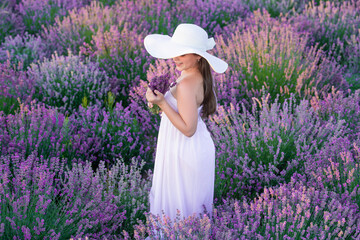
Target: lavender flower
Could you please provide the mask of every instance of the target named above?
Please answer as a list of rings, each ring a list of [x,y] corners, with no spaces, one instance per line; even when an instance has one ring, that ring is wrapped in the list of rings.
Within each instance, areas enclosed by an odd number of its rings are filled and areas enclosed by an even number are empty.
[[[83,164],[72,164],[71,169],[66,168],[64,160],[57,158],[37,158],[35,153],[26,158],[16,155],[0,156],[0,209],[0,237],[6,239],[12,238],[23,239],[37,238],[66,239],[74,238],[105,239],[113,238],[124,230],[130,231],[135,223],[137,218],[144,219],[143,214],[148,207],[147,200],[150,183],[149,179],[140,177],[144,162],[133,161],[127,166],[119,159],[111,168],[106,168],[104,162],[100,163],[98,170],[94,171],[90,162]]]
[[[58,107],[61,111],[70,113],[79,107],[84,97],[87,97],[92,104],[98,103],[104,99],[110,88],[109,79],[106,73],[100,70],[97,63],[94,63],[87,60],[82,61],[80,55],[73,55],[70,51],[68,56],[59,56],[55,53],[50,60],[47,59],[38,64],[32,64],[31,68],[28,72],[31,77],[35,80],[37,92],[33,97],[50,106]]]
[[[164,94],[169,90],[170,86],[169,80],[170,78],[170,74],[168,73],[160,76],[157,76],[151,79],[149,85],[148,85],[151,90],[155,93],[154,91],[156,90],[163,94]]]
[[[25,35],[23,36],[18,35],[14,37],[9,36],[5,38],[5,42],[1,45],[0,50],[0,63],[6,60],[10,57],[9,61],[13,64],[17,65],[20,63],[22,64],[24,71],[32,63],[37,61],[41,61],[49,55],[46,51],[44,43],[40,36],[38,37],[25,33]]]
[[[351,35],[350,39],[348,41],[349,46],[348,47],[346,50],[346,53],[349,58],[348,63],[349,61],[349,66],[350,72],[354,73],[354,74],[358,73],[359,75],[360,71],[360,26],[356,34]]]
[[[143,46],[143,38],[142,34],[137,34],[134,29],[125,28],[120,31],[118,26],[112,25],[108,31],[98,31],[93,37],[91,44],[86,44],[80,47],[80,52],[98,62],[100,68],[104,69],[110,77],[111,90],[114,94],[117,102],[122,102],[126,107],[130,102],[128,95],[132,88],[138,86],[141,79],[146,79],[146,70],[151,62],[150,55],[148,54]]]
[[[333,88],[331,92],[327,94],[320,96],[317,94],[312,98],[310,102],[312,106],[316,111],[319,116],[325,121],[333,119],[337,121],[344,121],[346,128],[341,135],[348,137],[352,141],[360,137],[360,90],[356,90],[355,92],[348,94],[342,91],[337,91]]]
[[[360,3],[354,0],[344,1],[346,2],[321,1],[317,4],[310,1],[308,5],[303,12],[299,14],[290,20],[296,30],[302,32],[306,32],[309,36],[309,46],[315,45],[317,42],[321,48],[322,47],[325,52],[332,56],[343,65],[347,64],[353,53],[349,53],[346,49],[348,48],[350,39],[352,35],[359,36],[358,30],[360,26]]]
[[[20,104],[29,104],[35,92],[34,83],[33,79],[27,76],[26,72],[22,70],[23,68],[21,64],[17,65],[12,65],[9,59],[5,62],[0,64],[0,111],[4,111],[5,114],[14,113],[18,109]]]
[[[356,239],[360,236],[360,223],[358,209],[353,209],[350,203],[342,203],[337,200],[336,193],[325,190],[318,190],[313,187],[306,187],[302,182],[292,179],[290,183],[282,185],[276,188],[265,188],[264,192],[250,202],[246,201],[232,200],[225,201],[219,206],[214,209],[211,215],[205,214],[172,221],[165,216],[155,216],[148,213],[146,225],[141,221],[135,228],[134,239],[145,239],[147,235],[152,239],[164,238],[167,239],[245,239],[313,239],[319,237],[323,239],[343,238]]]
[[[297,105],[293,97],[281,104],[276,101],[272,104],[269,103],[269,94],[260,100],[253,99],[252,111],[247,110],[244,104],[241,106],[219,107],[218,114],[212,117],[209,123],[217,149],[216,166],[215,196],[219,199],[230,198],[253,197],[265,187],[276,185],[280,182],[288,182],[295,172],[300,173],[304,172],[304,158],[315,154],[328,140],[335,136],[341,135],[346,128],[343,120],[335,121],[331,120],[324,122],[311,107],[308,100],[303,100]]]
[[[125,16],[119,16],[115,9],[105,6],[105,7],[100,3],[96,1],[92,1],[90,5],[77,9],[77,8],[70,10],[68,15],[63,18],[55,17],[55,24],[44,27],[44,31],[43,35],[47,42],[48,49],[51,49],[54,53],[55,51],[59,54],[66,54],[69,48],[74,53],[78,53],[80,47],[85,43],[90,44],[93,35],[97,33],[98,30],[109,29],[111,25],[115,25],[124,21]]]
[[[269,14],[265,11],[255,11],[253,15],[246,20],[246,30],[243,25],[229,35],[225,35],[219,36],[214,52],[221,58],[227,59],[229,66],[227,73],[217,76],[215,81],[218,85],[219,93],[219,102],[225,104],[231,102],[235,104],[238,102],[244,102],[248,108],[251,108],[252,97],[261,98],[263,88],[266,93],[270,93],[272,101],[279,95],[279,101],[282,102],[291,95],[289,94],[294,92],[299,100],[305,97],[309,98],[314,95],[315,90],[326,92],[331,90],[331,86],[339,88],[345,85],[341,69],[336,62],[328,60],[321,50],[314,46],[307,48],[308,37],[295,31],[291,25],[286,21],[271,18]]]
[[[94,166],[98,165],[100,161],[105,161],[109,164],[113,164],[117,158],[122,157],[127,164],[131,158],[151,159],[154,152],[154,137],[157,130],[157,123],[155,128],[150,120],[148,111],[134,104],[126,108],[119,103],[115,103],[112,109],[107,109],[96,106],[80,107],[78,111],[67,117],[63,114],[54,109],[48,109],[42,104],[33,104],[29,106],[20,105],[20,110],[13,115],[5,115],[0,111],[0,156],[5,155],[17,154],[25,158],[35,151],[40,156],[47,158],[56,157],[66,159],[69,163],[74,162],[84,163],[86,161],[92,162]]]
[[[62,17],[66,15],[69,10],[76,8],[81,7],[90,3],[90,0],[82,0],[78,1],[68,0],[59,0],[55,1],[45,0],[23,0],[15,7],[20,14],[26,27],[26,31],[32,34],[39,33],[42,29],[43,25],[46,26],[53,24],[56,17]]]
[[[273,18],[279,17],[281,13],[282,14],[284,15],[287,14],[295,14],[301,12],[305,9],[307,4],[310,0],[298,0],[300,1],[292,0],[279,0],[275,1],[267,0],[248,0],[247,3],[250,9],[250,11],[253,11],[259,9],[265,9],[270,13]]]
[[[14,10],[14,6],[16,5],[16,1],[12,0],[2,0],[0,4],[0,43],[2,43],[7,36],[14,36],[18,34],[22,34],[24,31],[24,24],[23,24],[21,16],[18,15]]]
[[[165,74],[160,76],[156,76],[150,80],[150,82],[148,86],[153,92],[156,96],[155,90],[159,91],[160,93],[165,94],[169,89],[171,84],[173,87],[176,83],[174,80],[174,82],[170,84],[169,80],[170,78],[170,74],[168,73]],[[152,112],[153,114],[157,114],[161,111],[160,110],[159,106],[155,104],[155,105],[150,108],[150,112]]]
[[[358,163],[360,158],[360,150],[356,142],[351,143],[347,138],[336,138],[326,146],[316,155],[312,161],[308,161],[306,172],[310,179],[309,184],[321,189],[326,189],[340,194],[338,200],[342,202],[353,203],[355,209],[360,207],[360,197],[359,193],[360,183],[360,167]]]
[[[26,158],[30,155],[36,152],[40,156],[47,158],[57,157],[61,157],[64,151],[64,148],[61,143],[62,141],[61,130],[65,117],[63,114],[59,113],[53,109],[48,109],[42,105],[36,105],[32,102],[31,107],[20,103],[20,109],[14,115],[10,114],[6,116],[0,111],[0,156],[17,155]]]
[[[2,0],[0,7],[0,239],[142,239],[146,238],[193,239],[360,239],[360,211],[360,136],[359,46],[360,6],[358,1],[262,0],[231,1],[227,0],[147,1],[117,0]],[[218,90],[219,110],[208,122],[216,147],[215,210],[201,215],[172,220],[164,216],[155,216],[148,213],[151,172],[145,170],[153,167],[160,116],[147,110],[145,95],[147,86],[165,93],[178,74],[172,61],[151,58],[142,45],[144,37],[151,33],[171,34],[175,27],[182,22],[194,23],[204,28],[218,42],[212,53],[230,63],[226,74],[214,75]]]

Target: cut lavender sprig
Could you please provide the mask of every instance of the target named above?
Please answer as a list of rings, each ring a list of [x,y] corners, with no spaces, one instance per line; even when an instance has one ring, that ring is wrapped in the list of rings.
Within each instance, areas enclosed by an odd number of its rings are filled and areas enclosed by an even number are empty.
[[[169,90],[170,86],[169,79],[170,79],[170,75],[171,74],[167,73],[160,76],[156,76],[153,78],[151,80],[149,84],[149,88],[155,93],[154,91],[157,90],[163,94],[164,94]]]
[[[157,90],[163,94],[164,94],[172,87],[176,85],[176,81],[175,81],[170,84],[169,80],[170,78],[170,74],[168,73],[158,76],[156,76],[150,80],[149,87],[154,93],[156,96],[155,90]],[[154,114],[158,114],[160,111],[160,109],[158,105],[152,105],[154,106],[150,108],[150,112],[151,112]]]

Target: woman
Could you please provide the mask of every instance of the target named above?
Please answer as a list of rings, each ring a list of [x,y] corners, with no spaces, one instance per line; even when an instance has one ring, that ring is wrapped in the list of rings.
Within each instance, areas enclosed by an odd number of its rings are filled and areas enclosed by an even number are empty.
[[[223,73],[227,68],[227,63],[206,52],[214,47],[215,43],[213,38],[209,39],[205,30],[195,24],[180,24],[176,29],[172,37],[164,35],[154,34],[148,35],[144,40],[145,49],[154,57],[164,59],[172,58],[181,74],[177,80],[177,84],[168,91],[164,95],[157,91],[147,90],[146,95],[149,105],[156,104],[162,109],[162,116],[158,137],[154,171],[150,196],[150,212],[155,215],[164,214],[172,219],[176,218],[178,211],[183,218],[195,214],[203,213],[204,208],[211,213],[213,201],[215,166],[215,148],[210,135],[202,119],[207,117],[216,111],[216,99],[214,88],[213,79],[210,68],[219,73]]]

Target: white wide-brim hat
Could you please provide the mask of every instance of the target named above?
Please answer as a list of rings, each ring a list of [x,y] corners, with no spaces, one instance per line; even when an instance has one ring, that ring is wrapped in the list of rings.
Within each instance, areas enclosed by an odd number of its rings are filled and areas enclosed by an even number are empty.
[[[211,49],[215,46],[215,42],[213,38],[208,38],[208,35],[205,30],[198,26],[193,24],[180,24],[175,30],[172,37],[167,35],[155,34],[151,34],[145,37],[144,41],[145,49],[154,57],[162,59],[168,59],[183,55],[192,53],[197,54],[201,56],[206,59],[214,71],[218,73],[222,73],[226,71],[228,64],[224,61],[206,52],[206,51]]]

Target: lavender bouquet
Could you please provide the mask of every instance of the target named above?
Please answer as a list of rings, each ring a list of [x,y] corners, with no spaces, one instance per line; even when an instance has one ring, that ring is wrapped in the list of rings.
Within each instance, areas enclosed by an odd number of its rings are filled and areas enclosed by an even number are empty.
[[[169,80],[170,78],[170,74],[168,73],[162,75],[153,77],[150,81],[148,87],[155,93],[154,91],[157,90],[163,94],[164,94],[168,91],[170,87],[173,87],[176,83],[175,81],[170,84]],[[152,112],[154,114],[158,114],[160,111],[160,109],[158,105],[155,104],[151,107],[149,107],[151,113]]]

